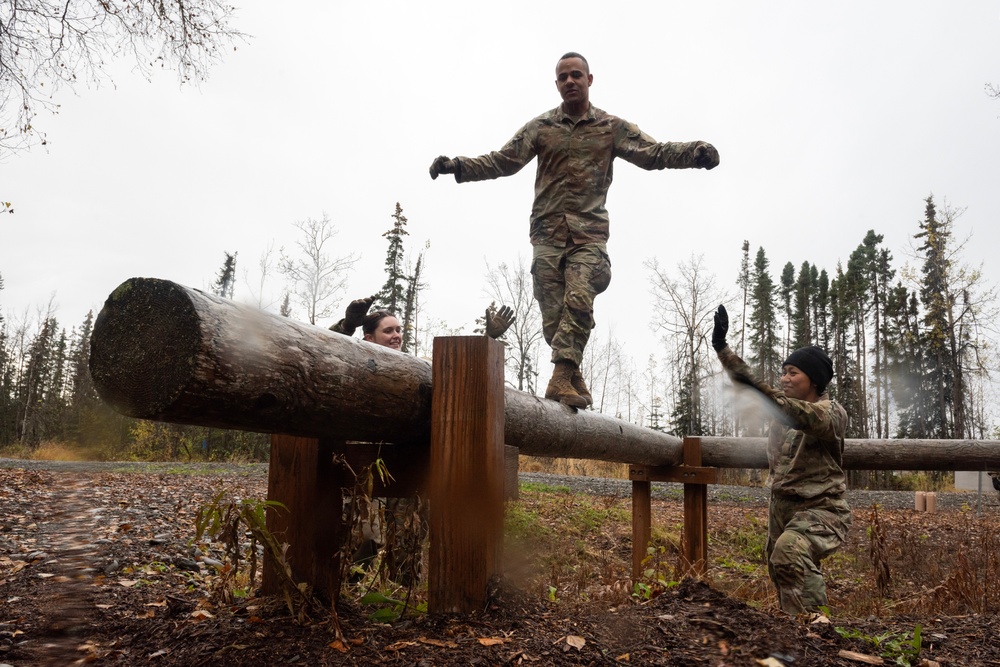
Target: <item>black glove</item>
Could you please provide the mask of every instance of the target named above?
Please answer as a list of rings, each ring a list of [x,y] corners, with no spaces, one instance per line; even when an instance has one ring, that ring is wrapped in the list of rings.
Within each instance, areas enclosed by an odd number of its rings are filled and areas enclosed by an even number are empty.
[[[450,174],[455,173],[456,168],[455,161],[445,156],[438,156],[432,163],[429,169],[429,172],[432,179],[436,179],[439,174]]]
[[[494,312],[488,307],[485,313],[485,334],[491,338],[497,339],[509,328],[515,319],[514,311],[508,306],[504,305]]]
[[[714,327],[712,337],[712,347],[718,352],[727,346],[726,338],[729,327],[729,323],[728,314],[724,306],[720,304],[714,316]]]
[[[364,319],[376,297],[372,296],[366,298],[354,300],[348,306],[345,312],[344,323],[345,327],[352,331],[363,324]]]
[[[697,142],[694,151],[694,160],[696,167],[709,170],[719,165],[720,159],[718,151],[714,146],[706,142]]]

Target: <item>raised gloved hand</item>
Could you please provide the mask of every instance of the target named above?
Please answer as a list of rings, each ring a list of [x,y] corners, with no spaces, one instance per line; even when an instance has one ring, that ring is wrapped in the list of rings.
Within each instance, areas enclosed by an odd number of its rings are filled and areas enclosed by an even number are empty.
[[[456,172],[456,165],[455,161],[445,156],[438,156],[432,163],[429,169],[429,172],[432,179],[436,179],[441,174],[451,174]]]
[[[344,321],[345,327],[349,328],[353,330],[362,325],[365,317],[376,297],[375,295],[369,297],[352,301],[346,308]]]
[[[485,319],[485,334],[491,338],[496,339],[504,333],[511,325],[515,319],[514,311],[508,306],[503,305],[496,311],[492,313],[490,307],[486,308]]]
[[[709,170],[717,166],[720,162],[719,154],[716,148],[710,143],[700,141],[695,144],[693,157],[696,167]]]
[[[727,346],[726,337],[728,333],[729,325],[728,313],[724,306],[720,304],[714,316],[714,327],[712,335],[712,348],[718,352]]]

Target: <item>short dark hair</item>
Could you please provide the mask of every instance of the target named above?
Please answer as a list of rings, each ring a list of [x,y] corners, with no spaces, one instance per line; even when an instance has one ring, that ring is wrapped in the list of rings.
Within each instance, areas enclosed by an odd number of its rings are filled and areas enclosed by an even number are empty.
[[[585,57],[581,53],[571,51],[566,53],[559,58],[560,63],[563,60],[573,58],[578,58],[583,61],[589,75],[589,63]]]
[[[373,335],[383,318],[390,316],[395,317],[395,314],[387,310],[377,310],[368,313],[363,320],[362,325],[362,330],[365,335]]]

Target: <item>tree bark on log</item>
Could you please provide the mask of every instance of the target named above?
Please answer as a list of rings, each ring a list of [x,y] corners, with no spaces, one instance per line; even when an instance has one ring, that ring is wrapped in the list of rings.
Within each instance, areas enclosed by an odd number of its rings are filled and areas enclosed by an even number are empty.
[[[427,362],[395,351],[272,314],[164,280],[133,277],[118,287],[108,298],[95,323],[91,341],[91,372],[98,395],[121,413],[134,417],[170,422],[309,437],[329,437],[374,442],[411,440],[414,432],[430,434],[431,371]]]
[[[301,436],[379,442],[426,441],[430,434],[431,368],[426,360],[265,312],[165,280],[132,277],[110,294],[93,327],[90,366],[96,389],[102,399],[127,416],[170,422]],[[682,461],[682,439],[593,412],[578,410],[507,387],[505,391],[505,442],[526,455],[575,458],[646,465],[676,465]],[[1000,441],[847,440],[844,465],[850,469],[949,470],[1000,469]],[[702,438],[703,465],[712,467],[767,468],[764,438]]]

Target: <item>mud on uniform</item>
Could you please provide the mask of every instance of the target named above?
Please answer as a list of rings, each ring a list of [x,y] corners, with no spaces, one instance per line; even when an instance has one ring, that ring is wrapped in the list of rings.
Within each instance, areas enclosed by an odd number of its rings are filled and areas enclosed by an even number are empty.
[[[786,397],[783,393],[755,380],[755,385],[779,408],[781,415],[770,426],[767,451],[770,471],[771,494],[766,552],[770,577],[777,589],[781,608],[792,616],[827,604],[826,588],[819,565],[821,560],[836,551],[844,542],[852,522],[852,513],[843,495],[846,489],[846,478],[843,468],[844,437],[848,424],[847,412],[825,393],[815,403]],[[728,374],[754,379],[750,368],[727,346],[717,353]]]
[[[535,298],[539,302],[545,339],[552,349],[552,361],[569,360],[579,366],[590,332],[594,328],[593,306],[595,297],[607,289],[611,278],[611,264],[605,247],[609,236],[609,219],[605,204],[613,174],[612,161],[618,156],[644,169],[696,168],[694,153],[700,142],[657,142],[632,124],[592,106],[579,119],[564,113],[561,106],[536,117],[523,126],[503,148],[480,157],[454,157],[456,182],[481,181],[515,174],[537,155],[534,202],[530,220],[530,237],[533,248],[532,272]]]

